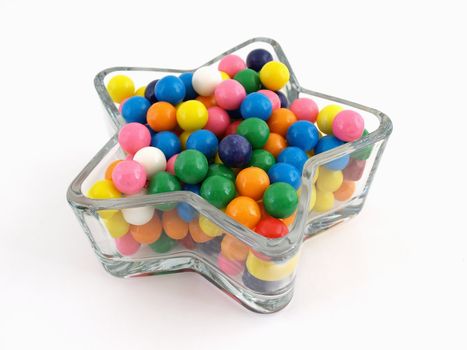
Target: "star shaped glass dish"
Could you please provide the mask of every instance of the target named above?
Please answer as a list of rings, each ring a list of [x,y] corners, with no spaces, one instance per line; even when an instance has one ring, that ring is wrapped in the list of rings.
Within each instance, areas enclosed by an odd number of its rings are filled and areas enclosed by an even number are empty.
[[[253,38],[221,54],[203,65],[217,65],[221,58],[232,53],[244,57],[253,49],[264,48],[273,54],[274,59],[283,62],[290,70],[290,81],[282,90],[290,102],[299,97],[311,97],[321,108],[330,104],[338,104],[347,109],[356,110],[363,116],[368,133],[357,141],[348,143],[310,158],[304,166],[297,210],[294,219],[288,222],[289,234],[283,238],[271,239],[261,236],[235,221],[194,193],[185,191],[114,199],[91,199],[85,195],[94,182],[104,178],[105,170],[111,161],[126,158],[117,141],[117,132],[125,122],[106,90],[106,84],[114,75],[124,74],[129,76],[140,86],[169,74],[177,74],[196,70],[128,67],[116,67],[103,70],[95,78],[95,86],[105,108],[112,136],[104,146],[90,161],[69,186],[67,198],[101,263],[108,272],[117,277],[133,277],[190,271],[199,273],[227,294],[251,310],[262,313],[270,313],[280,310],[289,303],[293,295],[295,272],[304,241],[317,234],[358,214],[363,206],[392,129],[392,123],[386,115],[378,110],[301,87],[281,47],[276,41],[266,38]],[[142,245],[136,253],[130,256],[122,256],[116,248],[115,240],[109,233],[108,226],[101,216],[104,211],[118,211],[129,208],[154,207],[156,215],[162,215],[165,208],[188,204],[197,216],[194,220],[203,220],[217,236],[209,240],[191,238],[189,233],[182,241],[172,240],[163,234],[156,249],[150,245]],[[356,185],[351,197],[341,201],[335,199],[333,206],[319,210],[309,210],[311,204],[316,198],[314,179],[320,168],[348,156],[350,160],[344,172],[344,177]],[[228,241],[231,253],[228,259],[219,257],[225,235],[230,237]],[[195,221],[193,227],[200,229]]]

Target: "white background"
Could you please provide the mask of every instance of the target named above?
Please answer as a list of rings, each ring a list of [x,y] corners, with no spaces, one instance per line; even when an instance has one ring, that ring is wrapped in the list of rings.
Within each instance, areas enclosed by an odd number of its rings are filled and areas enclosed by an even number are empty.
[[[320,2],[222,1],[124,1],[94,2],[0,1],[0,144],[2,152],[0,171],[1,210],[0,233],[0,349],[289,349],[298,348],[331,349],[465,349],[467,324],[466,153],[466,14],[461,1],[402,1],[326,1]],[[287,308],[273,315],[257,315],[243,308],[196,274],[181,274],[126,280],[113,278],[102,269],[64,197],[69,183],[108,138],[101,106],[92,84],[95,72],[117,65],[187,68],[202,63],[234,45],[254,36],[269,36],[280,42],[303,86],[369,105],[386,112],[393,120],[394,132],[383,158],[364,210],[358,217],[306,243],[297,276],[295,297]]]

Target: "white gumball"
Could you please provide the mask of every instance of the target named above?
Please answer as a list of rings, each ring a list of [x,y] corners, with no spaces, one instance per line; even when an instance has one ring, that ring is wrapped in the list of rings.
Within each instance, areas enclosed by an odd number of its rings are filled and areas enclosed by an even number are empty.
[[[192,80],[192,84],[194,89],[199,95],[204,96],[209,96],[213,95],[214,91],[218,84],[222,83],[222,78],[221,74],[217,69],[210,67],[201,67],[194,72]]]
[[[126,208],[121,210],[124,218],[129,224],[134,225],[143,225],[149,222],[152,218],[154,214],[155,209],[153,207],[147,206],[146,207],[128,208]]]
[[[137,151],[134,156],[133,160],[141,164],[144,168],[148,177],[148,178],[157,173],[166,169],[166,159],[164,153],[159,149],[155,147],[147,146],[149,147],[144,147]]]

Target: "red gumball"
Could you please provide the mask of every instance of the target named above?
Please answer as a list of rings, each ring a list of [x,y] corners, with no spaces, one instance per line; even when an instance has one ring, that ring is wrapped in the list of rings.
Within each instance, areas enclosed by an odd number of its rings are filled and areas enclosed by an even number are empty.
[[[288,227],[280,220],[276,218],[270,217],[265,217],[256,225],[255,232],[265,237],[270,238],[279,238],[283,237],[288,234]]]

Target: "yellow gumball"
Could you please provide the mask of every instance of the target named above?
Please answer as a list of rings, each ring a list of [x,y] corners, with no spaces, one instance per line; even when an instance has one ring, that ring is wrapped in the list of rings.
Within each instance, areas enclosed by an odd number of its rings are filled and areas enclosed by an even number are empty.
[[[231,79],[229,75],[226,73],[222,71],[220,71],[220,75],[221,73],[222,80],[226,80]]]
[[[208,120],[208,113],[207,109],[204,104],[199,101],[195,100],[188,100],[190,101],[183,102],[177,109],[176,115],[177,121],[179,125],[183,130],[188,131],[193,131],[201,129],[205,126]]]
[[[118,238],[128,233],[130,226],[130,224],[126,222],[121,212],[119,210],[117,213],[108,219],[103,219],[104,224],[107,229],[109,234],[114,238]]]
[[[223,164],[222,159],[221,161],[220,157],[218,153],[217,152],[215,158],[214,163],[217,164]]]
[[[288,260],[289,261],[279,263],[270,261],[263,260],[258,257],[250,251],[245,264],[247,269],[250,274],[258,279],[265,281],[277,281],[285,278],[290,275],[294,273],[299,259],[299,254],[297,254]]]
[[[124,75],[117,75],[112,77],[107,85],[107,89],[109,94],[113,101],[117,103],[121,103],[125,99],[133,96],[135,91],[135,87],[132,79]]]
[[[342,171],[338,170],[336,171],[330,170],[324,167],[321,167],[320,170],[316,185],[319,190],[325,192],[333,192],[338,190],[342,184],[343,180],[343,175]]]
[[[332,192],[324,192],[317,189],[316,192],[316,201],[313,210],[319,212],[325,212],[333,208],[334,204],[334,196]]]
[[[199,218],[199,225],[202,231],[207,235],[211,237],[216,237],[222,235],[223,232],[220,227],[215,224],[210,220],[206,217],[201,215]]]
[[[186,143],[188,139],[192,132],[190,131],[185,131],[181,133],[179,137],[181,143],[182,149],[186,149]]]
[[[320,131],[328,135],[332,135],[332,127],[333,121],[335,117],[339,112],[343,110],[342,106],[336,105],[329,105],[325,107],[319,112],[319,113],[317,117],[317,125]]]
[[[313,210],[313,209],[315,205],[317,196],[316,193],[316,187],[313,183],[312,187],[312,191],[311,193],[310,200],[309,211]]]
[[[281,62],[277,61],[270,61],[263,66],[259,73],[259,76],[262,84],[268,89],[275,91],[279,90],[286,85],[289,80],[290,76],[289,70],[286,65]]]
[[[139,96],[144,97],[145,95],[146,86],[142,86],[140,87],[135,91],[134,96]]]
[[[123,195],[116,189],[112,181],[106,179],[104,180],[100,180],[95,183],[88,191],[87,196],[92,199],[108,199],[119,198]],[[102,219],[108,219],[120,211],[117,210],[99,210],[98,213]]]

